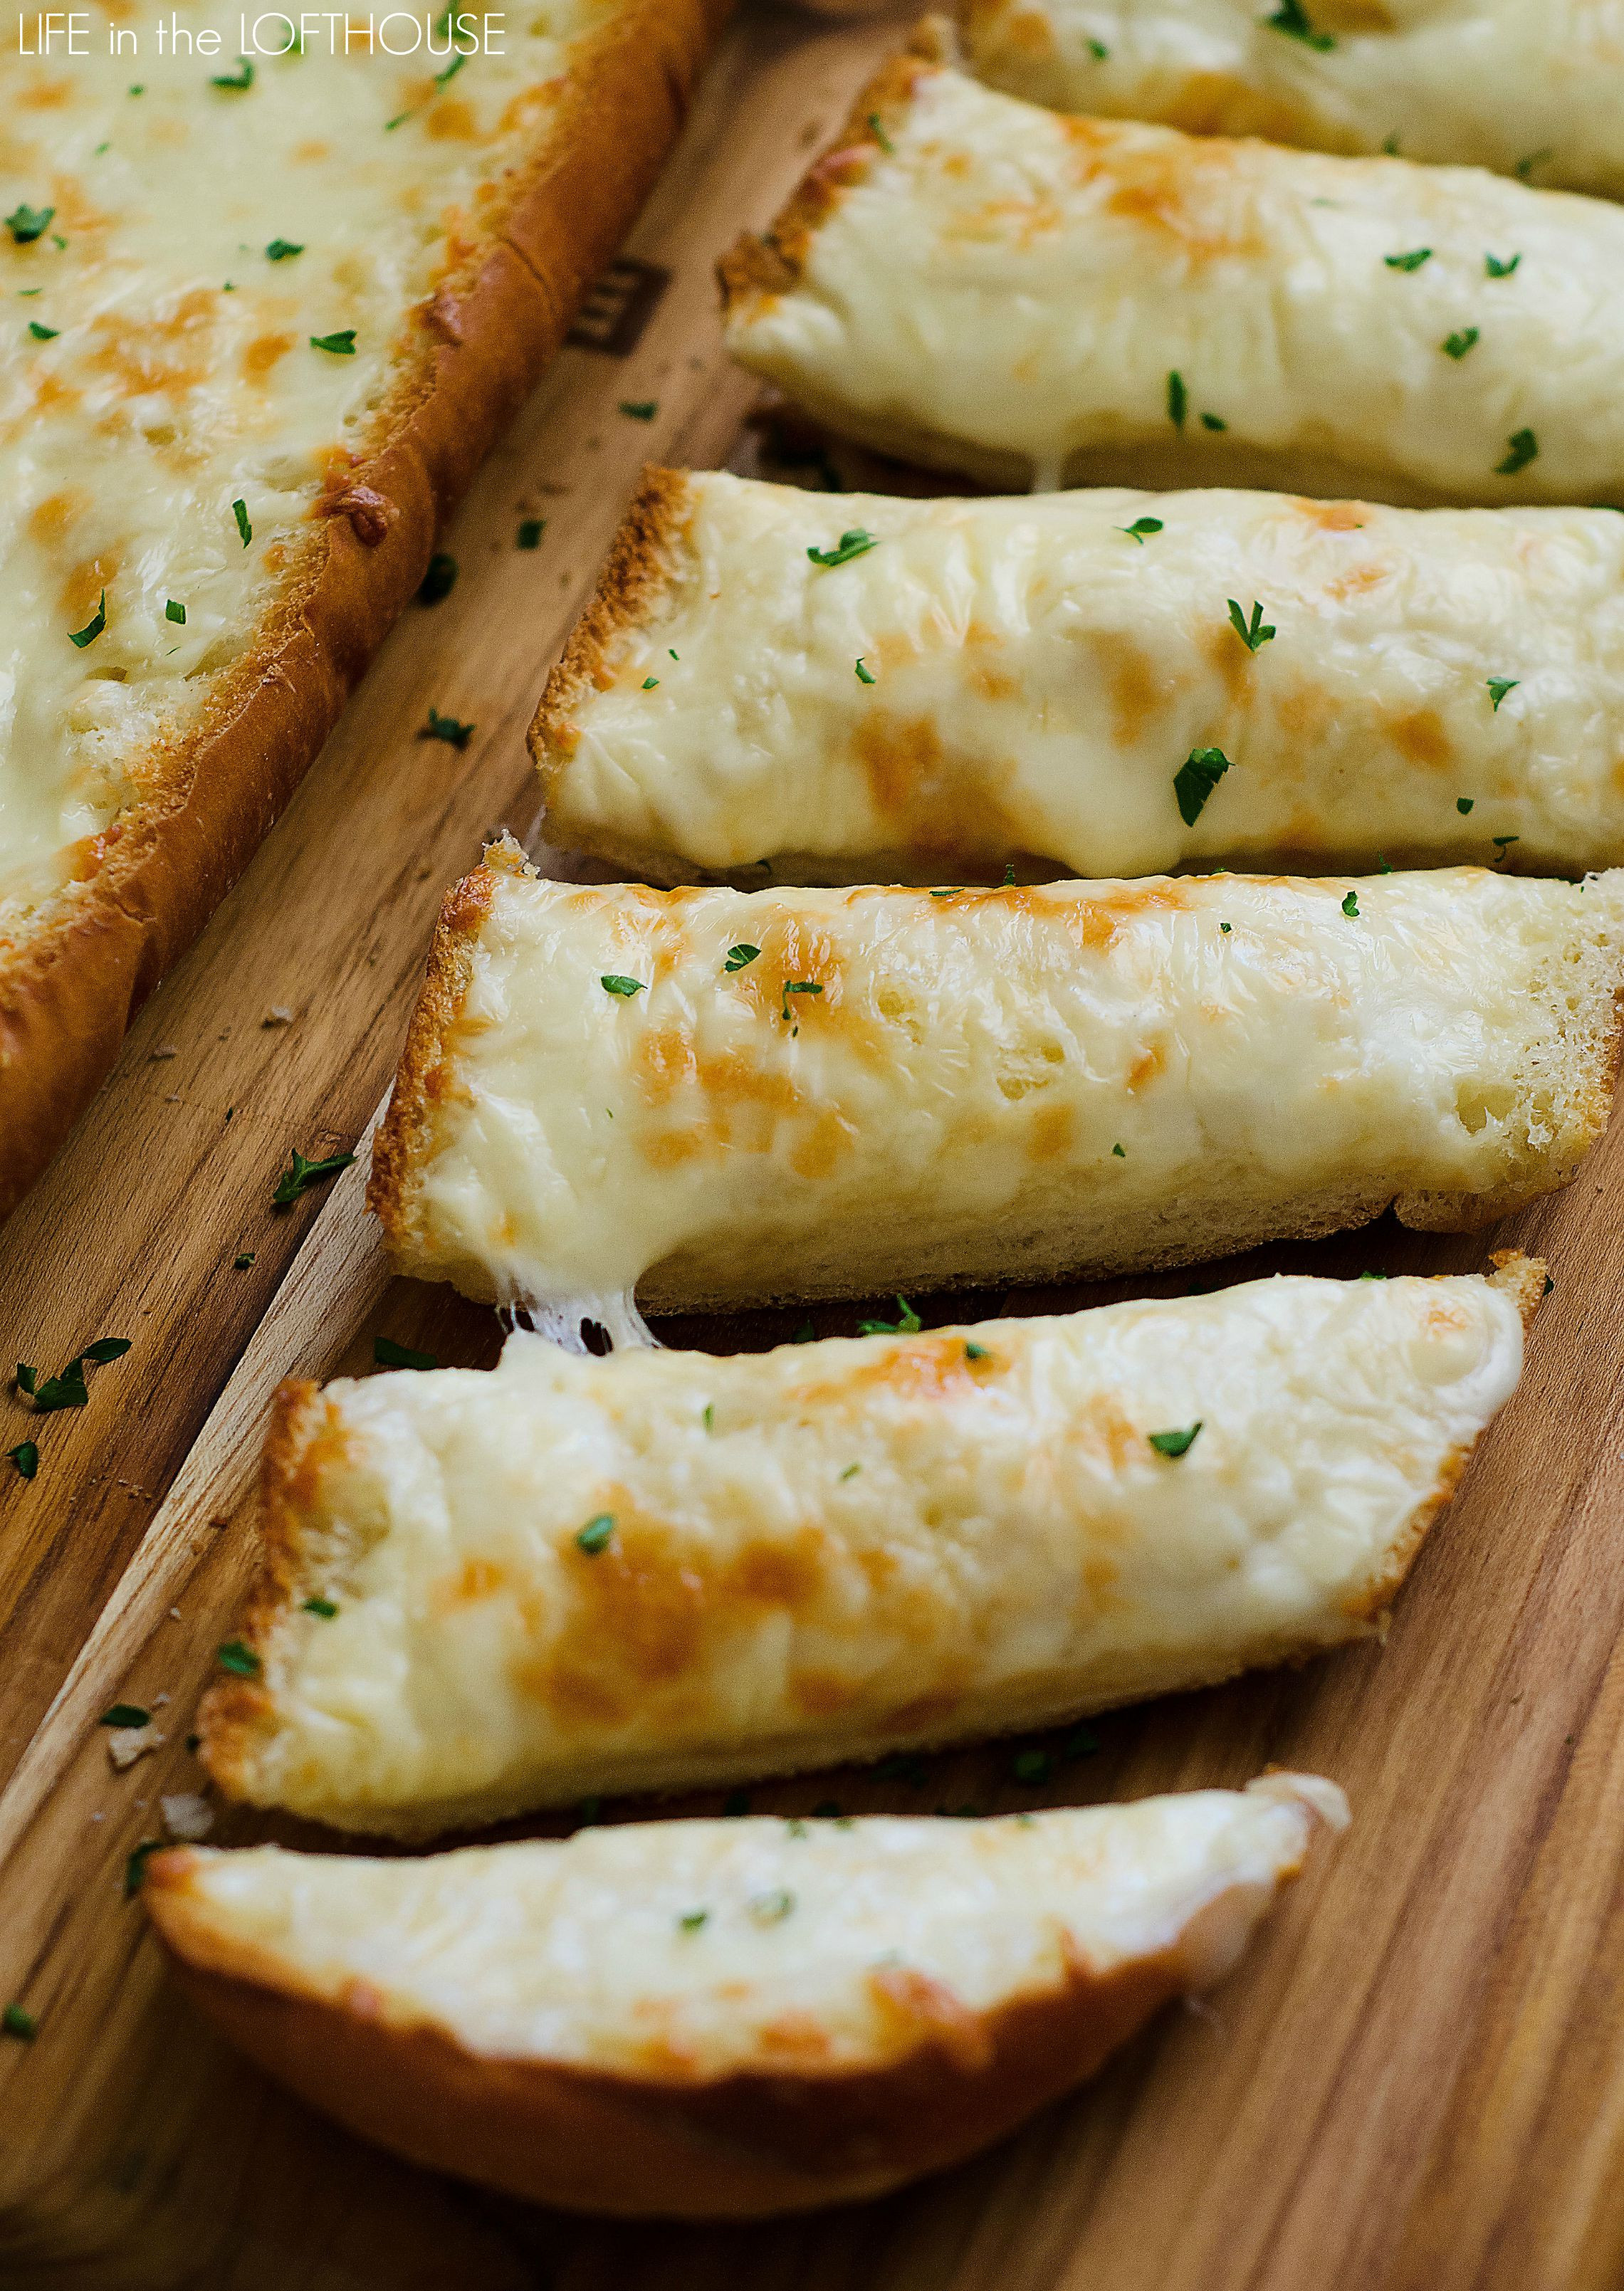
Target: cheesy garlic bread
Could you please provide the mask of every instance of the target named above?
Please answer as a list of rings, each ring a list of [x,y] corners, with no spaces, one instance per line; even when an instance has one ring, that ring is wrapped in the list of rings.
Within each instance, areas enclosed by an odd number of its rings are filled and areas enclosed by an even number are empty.
[[[1261,1281],[1202,1298],[1126,1303],[1079,1314],[803,1344],[730,1357],[639,1349],[593,1359],[516,1331],[494,1371],[437,1371],[284,1389],[268,1445],[261,1493],[263,1570],[241,1638],[254,1668],[213,1688],[199,1719],[207,1768],[228,1794],[352,1830],[420,1836],[603,1793],[709,1786],[1039,1726],[1318,1652],[1374,1630],[1486,1425],[1515,1388],[1544,1267],[1509,1257],[1493,1278]]]
[[[310,52],[237,60],[240,12],[208,1],[181,11],[173,54],[111,53],[127,9],[91,7],[75,54],[5,55],[6,133],[0,156],[0,300],[10,317],[0,350],[0,551],[7,608],[0,650],[0,1215],[35,1176],[111,1064],[130,1017],[225,893],[315,754],[375,644],[423,577],[437,519],[534,380],[655,177],[723,0],[541,0],[483,53],[478,16],[439,23],[430,60],[381,54],[366,27],[335,55],[326,44],[342,17],[310,18]],[[388,44],[402,46],[414,19],[393,17]]]
[[[1137,875],[1221,859],[1322,867],[1486,861],[1531,872],[1580,872],[1624,857],[1624,517],[1596,510],[1420,510],[1223,490],[925,501],[868,494],[823,495],[713,472],[648,471],[590,606],[549,683],[530,736],[547,795],[549,840],[664,881],[754,871],[767,858],[776,881],[930,880],[946,866],[997,879],[1009,859],[1043,861],[1080,875]],[[1191,752],[1217,750],[1234,768],[1200,806],[1181,800],[1173,774]]]
[[[1624,213],[1611,204],[1403,159],[1335,157],[1045,109],[994,91],[925,54],[899,57],[859,98],[843,139],[817,163],[764,238],[745,237],[722,262],[729,346],[738,359],[834,429],[885,452],[1009,489],[1087,483],[1261,486],[1423,503],[1624,502],[1624,304],[1596,286],[1624,269]]]
[[[1398,152],[1413,160],[1476,165],[1552,187],[1616,197],[1624,192],[1624,28],[1615,11],[1589,0],[1302,0],[1295,6],[1264,5],[1264,0],[960,0],[960,19],[969,59],[979,76],[1017,96],[1071,110],[1162,122],[1191,132],[1246,136],[1339,153]]]
[[[184,1985],[227,2037],[310,2102],[413,2160],[553,2206],[627,2215],[760,2216],[870,2196],[975,2152],[1079,2082],[1165,2001],[1222,1980],[1321,1832],[1347,1825],[1346,1799],[1329,1781],[1275,1772],[1238,1792],[1211,1790],[994,1820],[692,1821],[583,1829],[564,1843],[516,1843],[409,1861],[188,1848],[160,1854],[147,1869],[143,1898]]]
[[[1572,885],[1465,869],[1355,879],[1168,878],[982,889],[671,890],[537,880],[510,844],[449,896],[374,1162],[370,1194],[398,1270],[540,1314],[567,1336],[583,1315],[634,1334],[631,1298],[655,1311],[1113,1272],[1210,1258],[1273,1238],[1335,1231],[1395,1206],[1405,1223],[1451,1231],[1483,1225],[1566,1181],[1606,1121],[1616,1057],[1624,873]]]

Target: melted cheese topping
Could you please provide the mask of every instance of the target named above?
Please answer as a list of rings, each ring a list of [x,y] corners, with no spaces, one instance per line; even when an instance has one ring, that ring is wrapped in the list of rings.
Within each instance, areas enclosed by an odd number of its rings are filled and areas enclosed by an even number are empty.
[[[218,676],[253,642],[326,478],[362,455],[401,357],[422,334],[416,307],[470,246],[502,174],[535,148],[580,43],[614,14],[618,0],[546,0],[508,22],[505,57],[473,56],[438,90],[445,62],[314,53],[258,62],[251,87],[238,93],[210,84],[235,71],[239,12],[221,4],[180,6],[181,27],[223,34],[220,57],[109,57],[108,35],[129,12],[92,6],[86,56],[4,60],[7,109],[0,141],[0,214],[53,209],[51,224],[26,244],[0,229],[0,584],[7,601],[0,642],[0,934],[74,872],[75,852],[139,800],[199,719]],[[105,591],[106,631],[78,649],[68,636],[89,627]],[[353,355],[317,350],[310,339],[351,331]],[[266,249],[278,240],[303,250],[272,261]],[[238,500],[253,532],[245,547],[232,504]]]
[[[1246,135],[1349,154],[1394,149],[1410,159],[1475,164],[1572,190],[1616,196],[1624,191],[1624,12],[1595,0],[1306,0],[1305,19],[1324,44],[1282,34],[1260,0],[962,0],[965,38],[977,75],[1012,94],[1072,110],[1162,121],[1190,132]]]
[[[711,1300],[836,1295],[1210,1258],[1246,1239],[1353,1222],[1415,1192],[1454,1197],[1426,1222],[1471,1223],[1564,1180],[1605,1119],[1624,874],[1580,887],[1463,870],[1365,880],[1164,879],[933,894],[903,888],[760,892],[563,886],[494,869],[459,1012],[443,1043],[392,1237],[400,1266],[511,1303],[614,1292],[637,1283],[646,1309]]]
[[[1208,1680],[1358,1636],[1398,1586],[1427,1519],[1521,1371],[1523,1326],[1512,1290],[1476,1278],[1350,1282],[1277,1278],[1196,1298],[896,1337],[840,1339],[726,1359],[656,1351],[583,1360],[519,1333],[494,1371],[412,1372],[333,1386],[311,1408],[281,1542],[290,1557],[276,1620],[260,1641],[265,1696],[244,1740],[205,1721],[211,1767],[233,1792],[347,1828],[422,1832],[604,1791],[696,1786],[1025,1727]],[[1185,1454],[1164,1457],[1150,1436],[1199,1426]]]
[[[392,2027],[439,2029],[476,2055],[575,2065],[681,2086],[760,2067],[845,2073],[889,2064],[939,2035],[944,2004],[979,2015],[1029,1995],[1064,1991],[1081,1965],[1098,1976],[1171,1951],[1162,1994],[1206,1985],[1229,1970],[1279,1885],[1300,1867],[1319,1820],[1346,1824],[1342,1793],[1317,1778],[1279,1773],[1237,1793],[1214,1790],[983,1821],[867,1818],[851,1822],[696,1820],[584,1829],[564,1843],[515,1843],[406,1861],[295,1854],[277,1847],[189,1853],[155,1870],[147,1891],[157,1922],[185,1956],[242,1966],[251,1979],[342,2006],[358,1985]],[[936,2018],[904,2007],[929,1983],[937,1990]]]
[[[1529,870],[1580,871],[1624,854],[1624,518],[1592,510],[1411,510],[1236,492],[1086,492],[1044,499],[923,501],[814,494],[710,473],[671,478],[663,570],[556,724],[543,718],[550,839],[680,878],[686,864],[728,872],[771,857],[776,875],[861,880],[898,854],[915,874],[956,862],[998,874],[1008,858],[1030,853],[1081,875],[1150,873],[1201,859],[1316,855],[1332,864],[1499,857]],[[1193,824],[1181,818],[1173,775],[1191,751],[1215,746],[1234,764]],[[1227,617],[1232,598],[1277,631],[1250,655]],[[833,569],[809,559],[856,527],[877,544]]]
[[[990,91],[953,70],[912,67],[911,97],[880,98],[888,150],[867,141],[826,159],[779,229],[797,276],[776,289],[759,262],[747,286],[735,283],[728,338],[735,355],[836,427],[889,450],[1005,483],[1125,473],[1135,482],[1281,482],[1313,492],[1379,492],[1403,500],[1624,502],[1624,304],[1597,285],[1624,269],[1624,215],[1612,206],[1463,170],[1319,156],[1053,113]],[[1486,276],[1487,253],[1520,262],[1508,277]],[[1475,329],[1476,341],[1458,358],[1443,345]]]

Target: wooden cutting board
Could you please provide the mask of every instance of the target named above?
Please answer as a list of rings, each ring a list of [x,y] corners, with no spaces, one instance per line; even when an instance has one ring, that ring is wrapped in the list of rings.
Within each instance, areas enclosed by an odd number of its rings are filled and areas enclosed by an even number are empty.
[[[1010,1808],[1244,1780],[1270,1760],[1330,1773],[1349,1790],[1356,1824],[1210,2005],[1166,2014],[1089,2090],[975,2165],[881,2203],[789,2223],[719,2231],[605,2225],[527,2209],[407,2169],[312,2118],[221,2048],[172,1995],[123,1877],[131,1851],[159,1834],[158,1797],[200,1785],[184,1740],[217,1642],[231,1634],[253,1548],[245,1497],[269,1393],[282,1375],[365,1368],[377,1330],[468,1365],[494,1357],[494,1316],[384,1274],[357,1167],[286,1212],[269,1206],[286,1155],[356,1146],[388,1084],[438,896],[495,825],[535,826],[523,727],[644,458],[748,466],[752,390],[721,357],[710,265],[740,227],[763,222],[895,34],[761,11],[736,26],[708,79],[683,146],[588,327],[600,345],[568,350],[480,480],[448,540],[462,574],[447,601],[410,613],[252,872],[134,1030],[117,1072],[45,1180],[0,1235],[0,1322],[10,1354],[55,1369],[98,1336],[129,1337],[129,1355],[92,1373],[90,1406],[36,1423],[0,1399],[1,1447],[36,1432],[41,1465],[32,1483],[0,1466],[0,1994],[38,2015],[35,2041],[0,2038],[0,2287],[13,2291],[1363,2291],[1371,2286],[1614,2291],[1624,2274],[1624,1339],[1617,1303],[1624,1151],[1618,1129],[1570,1192],[1494,1234],[1548,1256],[1556,1282],[1532,1338],[1529,1372],[1404,1593],[1388,1643],[1100,1722],[1095,1754],[1018,1781],[1010,1746],[761,1789],[760,1808]],[[1479,1264],[1489,1242],[1405,1235],[1388,1225],[1211,1271],[1461,1269]],[[165,1746],[119,1776],[98,1717],[117,1699],[157,1708]],[[785,1315],[665,1330],[717,1348],[776,1340]],[[478,725],[467,753],[415,737],[430,703]],[[293,1826],[229,1816],[216,1836],[300,1837]],[[1093,1298],[1192,1286],[1183,1277],[1096,1290]],[[541,517],[540,548],[516,547],[519,520]]]

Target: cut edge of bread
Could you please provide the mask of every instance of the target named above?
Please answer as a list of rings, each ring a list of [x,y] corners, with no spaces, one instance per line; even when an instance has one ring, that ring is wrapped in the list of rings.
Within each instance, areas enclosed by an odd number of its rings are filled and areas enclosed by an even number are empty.
[[[369,659],[422,581],[438,523],[561,342],[581,298],[631,222],[679,128],[687,92],[731,0],[632,0],[591,40],[528,164],[516,169],[470,248],[419,306],[422,326],[350,467],[328,487],[243,654],[217,677],[197,721],[161,760],[146,792],[95,838],[76,877],[40,902],[0,963],[0,1217],[5,1217],[44,1168],[109,1072],[134,1013],[208,920],[312,762]]]

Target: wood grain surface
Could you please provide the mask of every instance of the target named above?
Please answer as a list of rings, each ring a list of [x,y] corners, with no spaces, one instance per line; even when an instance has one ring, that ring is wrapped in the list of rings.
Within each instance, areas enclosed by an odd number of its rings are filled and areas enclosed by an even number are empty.
[[[38,1436],[38,1477],[0,1476],[0,1994],[38,2016],[34,2042],[0,2038],[0,2286],[6,2291],[1614,2291],[1624,2275],[1624,1340],[1618,1313],[1624,1148],[1618,1128],[1568,1193],[1476,1241],[1406,1234],[1392,1226],[1201,1272],[1200,1286],[1258,1270],[1459,1270],[1512,1243],[1547,1256],[1556,1284],[1532,1336],[1528,1374],[1419,1562],[1386,1644],[1099,1721],[1096,1752],[1021,1783],[1009,1745],[762,1789],[759,1808],[1002,1809],[1242,1781],[1272,1760],[1331,1773],[1349,1791],[1355,1827],[1292,1895],[1242,1970],[1200,2009],[1166,2014],[1087,2090],[977,2164],[880,2203],[782,2224],[713,2231],[601,2224],[527,2209],[406,2168],[313,2118],[226,2053],[173,1996],[124,1877],[131,1851],[160,1834],[159,1795],[200,1786],[187,1729],[253,1559],[246,1491],[269,1393],[282,1375],[364,1369],[378,1330],[470,1366],[494,1357],[494,1315],[386,1275],[356,1167],[285,1212],[269,1204],[286,1154],[359,1150],[394,1064],[438,896],[499,824],[534,838],[535,803],[521,738],[536,695],[644,458],[741,466],[752,392],[721,358],[709,269],[740,227],[763,222],[896,30],[760,10],[729,37],[631,252],[671,276],[633,349],[567,351],[471,494],[448,543],[462,570],[450,599],[400,626],[293,806],[203,941],[152,1002],[68,1149],[0,1238],[0,1319],[15,1355],[54,1370],[97,1336],[130,1337],[130,1355],[92,1373],[89,1407],[30,1422],[20,1402],[0,1401],[1,1443]],[[117,1698],[157,1708],[165,1747],[116,1775],[98,1717]],[[716,1349],[775,1341],[791,1315],[664,1328]],[[478,727],[466,753],[415,736],[431,703]],[[333,1845],[289,1823],[229,1814],[215,1835]],[[1065,1292],[1066,1302],[1191,1288],[1182,1276]],[[1022,1291],[985,1308],[1052,1308],[1056,1292]],[[548,520],[539,549],[515,547],[520,518]],[[857,1317],[835,1306],[813,1316],[832,1333]],[[648,424],[618,410],[654,398]]]

